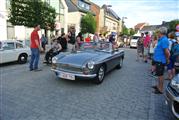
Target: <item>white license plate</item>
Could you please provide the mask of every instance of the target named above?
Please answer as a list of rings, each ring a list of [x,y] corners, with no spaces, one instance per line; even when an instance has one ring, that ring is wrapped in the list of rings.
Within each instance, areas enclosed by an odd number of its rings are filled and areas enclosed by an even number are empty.
[[[75,80],[75,75],[71,74],[72,73],[60,72],[59,75],[60,79],[61,78],[72,80]]]

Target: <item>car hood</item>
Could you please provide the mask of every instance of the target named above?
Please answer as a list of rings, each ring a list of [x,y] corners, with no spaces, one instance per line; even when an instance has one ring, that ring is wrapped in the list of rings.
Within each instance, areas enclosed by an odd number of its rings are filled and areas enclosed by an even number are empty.
[[[77,65],[79,66],[80,64],[80,66],[87,62],[88,61],[93,59],[97,57],[100,57],[98,56],[102,54],[98,52],[90,52],[84,51],[86,52],[77,51],[79,52],[64,55],[64,56],[58,59],[58,63],[68,64]]]

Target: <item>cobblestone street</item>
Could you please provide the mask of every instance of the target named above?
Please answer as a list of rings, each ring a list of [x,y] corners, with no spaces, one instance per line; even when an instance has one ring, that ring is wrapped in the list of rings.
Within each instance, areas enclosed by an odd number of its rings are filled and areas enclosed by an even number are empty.
[[[125,56],[123,66],[120,70],[114,70],[106,75],[103,83],[99,85],[95,85],[93,82],[80,80],[78,81],[73,81],[63,80],[56,78],[55,74],[50,70],[50,66],[44,65],[41,63],[41,67],[43,71],[36,72],[28,70],[28,64],[20,65],[16,64],[0,66],[0,119],[3,120],[174,120],[165,102],[164,95],[157,95],[153,94],[151,86],[155,84],[156,80],[150,76],[150,67],[149,63],[140,62],[136,62],[136,49],[123,48],[125,49]],[[168,81],[165,81],[165,85],[166,85]]]

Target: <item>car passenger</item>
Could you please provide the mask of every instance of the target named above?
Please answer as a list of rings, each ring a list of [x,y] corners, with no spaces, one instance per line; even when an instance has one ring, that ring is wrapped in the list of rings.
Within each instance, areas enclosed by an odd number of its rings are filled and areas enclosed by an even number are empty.
[[[51,61],[52,57],[58,54],[59,54],[59,53],[62,49],[62,45],[61,47],[60,43],[57,42],[57,40],[56,38],[52,44],[52,48],[47,52],[45,56],[45,61],[43,62],[48,64],[52,62]]]

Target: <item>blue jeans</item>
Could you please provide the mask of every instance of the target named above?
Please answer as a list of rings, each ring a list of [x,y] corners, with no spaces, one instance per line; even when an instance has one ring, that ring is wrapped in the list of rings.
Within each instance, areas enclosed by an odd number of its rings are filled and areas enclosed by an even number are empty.
[[[31,48],[31,54],[30,67],[29,65],[30,70],[37,69],[38,69],[38,64],[40,56],[40,52],[38,48]]]

